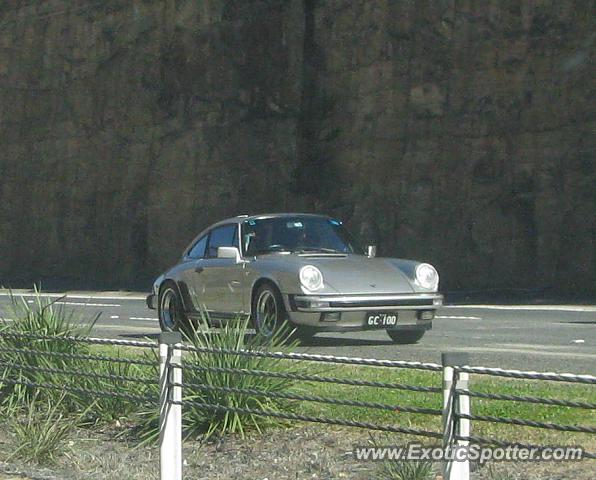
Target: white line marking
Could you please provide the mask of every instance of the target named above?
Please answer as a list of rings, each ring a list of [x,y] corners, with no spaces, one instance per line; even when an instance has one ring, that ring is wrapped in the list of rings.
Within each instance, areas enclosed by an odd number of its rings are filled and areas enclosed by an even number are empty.
[[[97,332],[101,332],[103,330],[112,330],[112,329],[120,331],[122,335],[126,335],[127,331],[131,330],[142,331],[146,332],[149,331],[161,331],[157,325],[153,327],[142,326],[128,325],[124,328],[123,326],[119,325],[112,325],[96,324],[94,330],[97,335]]]
[[[568,344],[564,345],[552,345],[534,344],[512,343],[496,343],[491,345],[494,347],[513,348],[520,348],[526,350],[538,350],[536,351],[545,350],[549,351],[556,350],[564,350],[570,348]]]
[[[592,360],[596,358],[595,354],[564,352],[556,352],[538,351],[529,349],[507,348],[474,347],[465,347],[466,351],[487,352],[512,353],[517,353],[528,354],[533,356],[566,357],[583,358]]]
[[[117,315],[114,315],[110,316],[110,319],[117,319],[120,317]]]
[[[79,306],[96,307],[121,307],[121,305],[117,304],[108,304],[98,303],[76,302],[70,302],[58,301],[53,303],[56,303],[54,304],[67,305]]]
[[[442,308],[461,309],[480,309],[503,310],[517,310],[540,311],[563,311],[586,312],[596,312],[596,306],[591,305],[589,306],[567,305],[443,305]]]
[[[479,320],[483,319],[481,317],[469,316],[448,316],[438,315],[434,317],[436,318],[443,319],[464,319],[475,320]]]
[[[109,300],[145,300],[147,295],[134,294],[130,295],[126,294],[118,295],[106,295],[90,293],[88,294],[78,294],[56,293],[36,293],[24,292],[24,293],[13,291],[11,296],[18,297],[38,297],[58,298],[63,297],[75,299],[86,299]],[[4,291],[0,291],[0,296],[10,296],[11,293]]]
[[[157,318],[147,317],[129,317],[130,320],[148,320],[155,321],[159,320]]]

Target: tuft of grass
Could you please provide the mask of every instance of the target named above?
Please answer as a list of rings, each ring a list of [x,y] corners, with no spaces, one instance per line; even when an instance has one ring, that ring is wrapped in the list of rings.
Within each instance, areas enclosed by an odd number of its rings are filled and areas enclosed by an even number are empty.
[[[42,464],[54,463],[57,456],[64,451],[65,441],[71,431],[73,423],[70,419],[64,418],[60,404],[64,397],[63,395],[56,404],[50,398],[40,399],[37,394],[25,400],[25,406],[20,408],[13,404],[12,414],[8,419],[8,427],[12,434],[15,448],[7,460],[17,457],[31,463]]]
[[[124,398],[95,395],[84,390],[111,392],[123,392],[135,395],[143,395],[147,389],[143,384],[116,378],[96,378],[93,374],[146,378],[145,372],[133,364],[87,360],[58,356],[62,354],[88,354],[91,350],[90,345],[72,340],[66,337],[82,338],[90,335],[99,315],[88,321],[83,320],[72,311],[68,311],[59,303],[60,299],[48,300],[36,289],[36,295],[32,297],[33,303],[29,303],[24,297],[10,296],[13,321],[0,319],[0,405],[18,402],[26,404],[34,395],[40,398],[47,399],[67,413],[87,412],[86,422],[111,422],[131,415],[140,408],[136,402]],[[33,334],[53,337],[47,340],[22,337],[3,336],[1,333]],[[57,388],[42,388],[12,383],[9,381],[33,384],[53,385]],[[61,385],[83,389],[80,391],[63,391]],[[129,353],[123,354],[119,348],[112,355],[122,359]],[[76,374],[60,373],[60,371],[76,372]]]
[[[156,390],[151,385],[143,383],[143,379],[157,383],[158,373],[138,365],[124,362],[81,362],[81,371],[87,375],[99,374],[108,376],[134,378],[141,381],[134,382],[121,378],[99,378],[91,376],[86,376],[79,379],[80,386],[89,390],[122,393],[138,396],[145,396]],[[86,403],[89,408],[87,416],[87,420],[93,423],[110,422],[131,418],[141,408],[137,401],[117,396],[95,396],[91,399],[86,395],[78,397],[81,404]],[[116,348],[109,353],[111,357],[122,359],[131,358],[127,353],[123,352],[121,348]]]
[[[433,466],[431,461],[423,460],[401,460],[397,461],[388,461],[383,463],[381,471],[382,479],[389,480],[432,480],[436,477],[433,471]]]
[[[262,432],[265,428],[282,424],[279,420],[257,414],[219,410],[191,404],[197,402],[218,407],[247,409],[259,411],[288,412],[294,410],[295,402],[285,399],[267,397],[267,394],[289,392],[298,381],[292,379],[265,377],[235,373],[192,369],[192,367],[258,370],[273,372],[299,373],[305,371],[305,366],[298,366],[282,359],[249,356],[230,353],[212,353],[191,351],[185,352],[183,363],[186,367],[183,371],[183,403],[183,424],[186,437],[221,435],[235,433],[243,436],[249,431]],[[298,342],[289,340],[291,332],[283,325],[273,337],[265,340],[258,335],[249,334],[250,318],[240,317],[220,328],[217,332],[211,332],[206,328],[193,328],[191,332],[184,334],[186,341],[197,348],[220,349],[235,351],[270,352],[291,352]],[[157,439],[157,409],[143,413],[144,423],[142,430],[143,443]],[[216,388],[226,388],[258,390],[264,394],[242,393],[218,390]],[[197,385],[204,385],[212,388],[201,388]]]
[[[258,390],[265,393],[260,395],[188,388],[187,399],[228,408],[240,408],[264,411],[286,412],[292,410],[293,403],[285,399],[267,398],[266,393],[285,393],[297,383],[293,379],[262,377],[232,373],[225,373],[189,369],[185,373],[185,384],[202,384],[213,387],[223,387]],[[288,329],[282,327],[273,336],[266,341],[258,335],[247,335],[251,320],[245,316],[225,326],[216,334],[207,333],[203,330],[192,335],[188,339],[195,347],[204,348],[266,352],[275,351],[289,353],[298,343],[289,341]],[[204,423],[207,427],[206,434],[238,433],[243,436],[248,428],[260,432],[263,427],[280,423],[272,418],[248,413],[229,412],[191,408],[187,417],[190,426]],[[272,372],[297,372],[298,367],[280,359],[231,354],[217,354],[197,352],[188,353],[186,363],[191,366],[261,370]]]
[[[65,375],[46,369],[62,369],[80,371],[82,361],[61,356],[59,354],[84,354],[88,352],[88,345],[69,340],[65,337],[83,337],[89,335],[98,317],[87,323],[77,318],[73,312],[68,313],[63,306],[57,303],[61,299],[47,300],[37,289],[31,305],[24,297],[10,296],[13,321],[0,318],[0,333],[47,335],[54,338],[48,340],[0,335],[0,402],[4,403],[15,398],[31,399],[37,389],[30,386],[13,384],[2,380],[9,380],[30,383],[50,384],[59,386],[65,384]],[[88,405],[75,395],[68,395],[58,403],[69,410],[76,411]],[[56,400],[62,396],[60,389],[44,389],[39,395]],[[75,387],[79,377],[70,377],[68,383]]]
[[[433,468],[433,462],[429,460],[417,460],[391,459],[388,458],[380,463],[379,478],[383,480],[434,480],[436,477]],[[371,433],[369,442],[374,448],[383,449],[389,446],[396,446],[400,444],[402,439],[393,435],[389,435],[385,434],[380,437]]]

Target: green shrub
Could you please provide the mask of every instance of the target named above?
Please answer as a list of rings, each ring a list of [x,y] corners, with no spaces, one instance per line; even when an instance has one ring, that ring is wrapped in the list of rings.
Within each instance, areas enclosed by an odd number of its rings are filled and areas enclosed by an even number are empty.
[[[37,295],[33,297],[33,303],[29,304],[25,298],[11,295],[12,321],[0,318],[0,333],[33,334],[51,336],[55,338],[45,340],[14,336],[0,335],[0,401],[4,403],[16,397],[28,400],[37,389],[33,387],[13,384],[2,380],[8,380],[42,384],[65,385],[65,377],[69,380],[68,385],[76,386],[79,377],[68,376],[51,370],[55,369],[77,371],[81,371],[81,361],[58,355],[63,354],[88,354],[88,346],[82,343],[74,342],[65,338],[89,336],[97,317],[87,323],[82,322],[73,312],[67,312],[62,305],[57,305],[58,299],[49,301],[36,291]],[[77,411],[89,404],[75,395],[68,395],[59,403],[68,410]],[[38,394],[45,398],[56,399],[62,396],[60,389],[42,389]],[[12,350],[27,350],[31,352],[16,352]]]
[[[110,362],[65,357],[53,354],[90,354],[90,349],[87,343],[72,341],[65,337],[81,338],[90,336],[98,315],[86,322],[73,311],[67,311],[63,305],[58,303],[60,299],[48,300],[37,291],[31,304],[25,298],[11,295],[12,320],[0,319],[0,332],[49,336],[54,338],[45,340],[0,335],[0,404],[13,403],[26,403],[34,394],[55,404],[65,413],[88,412],[84,421],[91,422],[116,420],[128,416],[140,408],[137,402],[123,398],[95,395],[84,390],[126,393],[134,395],[144,395],[146,388],[143,384],[114,378],[96,378],[93,374],[133,377],[139,377],[143,373],[137,364]],[[10,383],[5,380],[57,386],[58,388],[40,388]],[[113,356],[124,358],[118,348]],[[61,389],[62,385],[82,391]],[[28,350],[33,352],[15,352],[11,350]],[[76,374],[60,373],[63,369]]]
[[[288,352],[297,344],[288,342],[287,329],[282,328],[271,338],[265,341],[257,335],[248,335],[249,318],[238,318],[235,322],[222,328],[217,334],[197,332],[187,339],[196,347],[263,352],[280,351]],[[188,429],[203,424],[207,425],[207,435],[227,433],[239,433],[243,436],[247,429],[261,430],[264,426],[280,423],[275,419],[254,414],[208,410],[197,407],[189,408],[186,417]],[[184,372],[185,378],[183,383],[194,384],[202,384],[215,387],[224,387],[259,390],[268,393],[285,393],[295,385],[296,381],[289,379],[187,369]],[[295,364],[281,359],[231,354],[188,352],[184,363],[190,366],[260,370],[272,372],[284,372],[297,371]],[[280,412],[292,411],[292,402],[285,399],[269,398],[259,395],[187,388],[185,398],[191,401],[195,401],[232,408],[242,408],[260,411],[269,410]]]
[[[183,403],[183,426],[186,436],[195,436],[203,433],[207,436],[237,433],[243,436],[249,430],[261,431],[266,427],[279,424],[279,420],[255,414],[213,410],[189,403],[196,402],[230,408],[241,408],[259,411],[290,412],[294,407],[294,402],[286,399],[269,398],[259,395],[194,388],[191,384],[240,389],[257,389],[266,393],[283,393],[292,390],[296,384],[296,380],[231,373],[200,370],[193,370],[192,367],[207,367],[261,370],[272,372],[303,372],[305,368],[293,362],[281,359],[240,355],[229,353],[205,353],[192,351],[183,353],[183,364],[187,367],[183,371]],[[289,352],[296,346],[297,342],[289,342],[288,329],[283,327],[271,338],[264,340],[261,336],[249,334],[249,318],[240,317],[220,328],[217,332],[211,332],[206,328],[193,329],[192,333],[185,334],[187,342],[199,348],[254,351],[259,352],[278,351]],[[155,409],[144,414],[143,434],[144,443],[157,438],[157,413]]]

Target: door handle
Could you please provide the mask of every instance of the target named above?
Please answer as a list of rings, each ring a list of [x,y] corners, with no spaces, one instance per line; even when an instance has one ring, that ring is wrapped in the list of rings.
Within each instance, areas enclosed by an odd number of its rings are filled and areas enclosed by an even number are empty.
[[[196,267],[195,270],[196,273],[199,273],[203,272],[204,268],[200,266],[198,267]]]

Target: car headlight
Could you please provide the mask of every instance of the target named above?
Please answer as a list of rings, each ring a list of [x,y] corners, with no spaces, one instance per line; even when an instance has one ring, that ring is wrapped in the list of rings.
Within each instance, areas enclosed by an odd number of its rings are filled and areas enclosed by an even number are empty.
[[[437,290],[439,282],[439,276],[435,268],[431,264],[422,263],[416,267],[415,278],[416,276],[416,283],[423,288],[428,289]]]
[[[308,265],[301,268],[299,274],[300,281],[303,287],[311,291],[319,290],[319,289],[323,288],[323,276],[319,269],[311,265]]]

